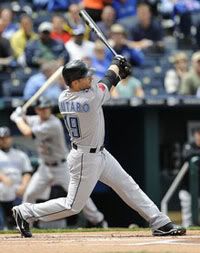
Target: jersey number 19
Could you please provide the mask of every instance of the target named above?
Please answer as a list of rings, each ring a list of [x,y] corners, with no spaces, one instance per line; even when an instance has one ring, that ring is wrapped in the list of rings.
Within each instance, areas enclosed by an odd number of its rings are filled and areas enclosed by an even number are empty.
[[[74,116],[64,116],[64,121],[67,128],[71,137],[78,138],[80,137],[80,130],[78,117]]]

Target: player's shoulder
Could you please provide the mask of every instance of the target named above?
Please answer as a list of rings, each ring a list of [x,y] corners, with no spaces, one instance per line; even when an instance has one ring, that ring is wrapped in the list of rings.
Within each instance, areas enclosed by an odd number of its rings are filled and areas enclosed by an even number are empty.
[[[58,128],[62,127],[62,124],[59,118],[54,115],[51,115],[51,116],[48,123],[47,122],[48,127],[56,129],[60,129]]]
[[[25,152],[19,149],[15,148],[11,148],[10,151],[10,152],[12,155],[13,156],[14,154],[14,157],[19,158],[25,158],[26,157],[27,159],[28,156]]]
[[[60,119],[59,121],[58,117],[56,117],[56,116],[52,114],[49,119],[51,121],[58,123],[60,123]]]
[[[60,103],[61,102],[70,96],[69,88],[67,88],[63,91],[62,91],[60,95],[59,94],[58,102]]]

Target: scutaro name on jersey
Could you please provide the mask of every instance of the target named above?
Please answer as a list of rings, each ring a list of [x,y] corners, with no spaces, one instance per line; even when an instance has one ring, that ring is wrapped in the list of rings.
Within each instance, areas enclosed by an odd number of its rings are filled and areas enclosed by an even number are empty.
[[[60,104],[60,108],[61,112],[89,112],[90,110],[90,105],[87,103],[82,103],[84,104],[77,102],[72,102],[74,101],[70,102],[62,101]]]

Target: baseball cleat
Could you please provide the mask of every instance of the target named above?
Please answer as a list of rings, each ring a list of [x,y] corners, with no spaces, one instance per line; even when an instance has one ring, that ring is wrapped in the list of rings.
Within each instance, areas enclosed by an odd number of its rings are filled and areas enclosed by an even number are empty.
[[[32,233],[30,232],[29,223],[24,220],[19,209],[19,206],[18,208],[17,206],[12,208],[13,214],[13,216],[15,220],[17,227],[17,228],[20,232],[22,237],[32,237]]]
[[[178,236],[185,235],[186,233],[186,229],[184,227],[178,226],[174,224],[171,222],[157,229],[152,232],[153,236]]]

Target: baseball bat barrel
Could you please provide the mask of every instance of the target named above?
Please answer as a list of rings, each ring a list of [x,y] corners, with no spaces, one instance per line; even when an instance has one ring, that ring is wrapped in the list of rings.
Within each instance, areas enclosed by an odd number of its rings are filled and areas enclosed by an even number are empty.
[[[52,85],[61,74],[62,72],[63,66],[60,66],[45,82],[35,94],[22,106],[22,109],[25,113],[28,108],[29,107],[39,98],[46,89]]]
[[[96,24],[94,21],[85,10],[81,10],[79,13],[79,14],[85,22],[93,31],[94,32],[95,32],[97,36],[105,45],[113,54],[115,56],[117,55],[116,51],[113,49],[107,40],[103,33],[100,29]]]

